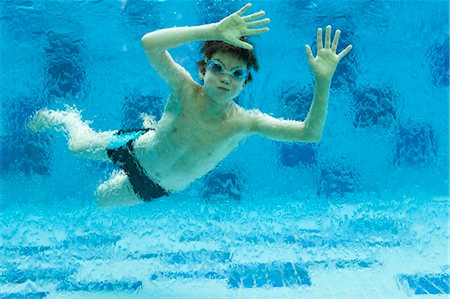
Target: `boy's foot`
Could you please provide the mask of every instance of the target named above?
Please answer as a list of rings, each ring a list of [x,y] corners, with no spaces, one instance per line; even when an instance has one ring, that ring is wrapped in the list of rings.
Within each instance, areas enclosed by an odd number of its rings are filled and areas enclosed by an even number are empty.
[[[63,128],[67,121],[72,117],[77,117],[78,113],[74,111],[59,111],[43,109],[36,112],[35,114],[31,116],[27,123],[28,128],[32,130],[33,132],[37,132],[46,130],[51,129],[59,129]]]

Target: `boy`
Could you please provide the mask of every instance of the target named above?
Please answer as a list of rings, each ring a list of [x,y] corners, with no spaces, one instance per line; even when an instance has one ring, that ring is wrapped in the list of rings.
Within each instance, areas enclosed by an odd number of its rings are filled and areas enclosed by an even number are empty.
[[[209,171],[223,159],[245,138],[256,133],[275,140],[316,142],[320,140],[327,112],[327,104],[331,79],[338,63],[351,49],[351,45],[339,54],[335,54],[340,34],[338,29],[331,45],[331,26],[327,26],[324,46],[322,40],[322,29],[318,30],[317,40],[318,52],[315,59],[308,44],[306,48],[308,61],[315,78],[315,89],[313,103],[304,122],[276,119],[257,110],[246,111],[233,101],[251,79],[250,69],[258,70],[258,64],[246,37],[268,31],[267,27],[255,29],[254,27],[269,24],[269,19],[259,19],[265,15],[263,11],[243,16],[252,4],[248,4],[219,22],[202,26],[170,28],[148,33],[141,39],[147,57],[155,71],[170,85],[171,92],[162,116],[158,124],[150,125],[148,117],[144,122],[146,129],[134,131],[120,131],[94,132],[74,110],[61,111],[39,110],[28,124],[32,130],[37,131],[52,128],[61,128],[68,132],[69,146],[73,152],[95,159],[111,160],[120,166],[121,170],[112,174],[111,178],[99,186],[96,192],[97,203],[101,206],[133,205],[185,189],[189,184]],[[205,60],[199,63],[199,75],[204,84],[198,85],[186,70],[172,59],[167,49],[198,40],[206,41],[202,49]]]

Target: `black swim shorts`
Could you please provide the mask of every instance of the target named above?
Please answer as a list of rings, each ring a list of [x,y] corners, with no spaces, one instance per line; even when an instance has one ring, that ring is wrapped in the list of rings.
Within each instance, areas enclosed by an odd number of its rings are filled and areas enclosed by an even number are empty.
[[[125,171],[132,186],[135,193],[144,201],[149,201],[169,194],[167,191],[148,177],[133,153],[133,141],[148,131],[150,129],[140,129],[136,130],[121,130],[116,132],[108,145],[107,152],[109,158],[122,169]]]

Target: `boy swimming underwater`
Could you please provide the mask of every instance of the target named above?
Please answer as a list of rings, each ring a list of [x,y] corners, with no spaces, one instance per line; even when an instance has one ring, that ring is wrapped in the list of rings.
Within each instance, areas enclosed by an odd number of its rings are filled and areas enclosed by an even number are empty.
[[[315,89],[313,101],[306,119],[302,122],[274,118],[257,110],[246,111],[233,101],[252,78],[250,71],[259,67],[251,45],[245,37],[269,31],[268,27],[254,28],[269,23],[269,19],[260,19],[265,15],[263,11],[244,16],[251,3],[217,23],[191,27],[178,27],[159,30],[144,35],[142,42],[147,57],[155,71],[168,83],[171,91],[161,118],[156,125],[147,124],[147,128],[135,131],[118,131],[94,132],[75,110],[62,111],[40,110],[30,120],[28,125],[34,132],[52,128],[61,128],[68,133],[69,147],[73,152],[93,159],[111,160],[119,165],[121,170],[113,173],[110,179],[99,186],[96,192],[97,203],[101,206],[132,205],[164,196],[184,189],[195,180],[208,172],[223,159],[245,138],[255,133],[275,140],[301,142],[315,142],[320,140],[325,122],[331,78],[339,61],[351,50],[351,45],[340,53],[336,54],[340,33],[338,29],[331,44],[331,26],[327,26],[324,45],[322,39],[322,28],[317,31],[317,57],[313,57],[311,49],[307,44],[306,53],[315,81]],[[186,70],[174,61],[167,50],[194,41],[205,41],[202,50],[205,60],[198,63],[202,85],[197,84]]]

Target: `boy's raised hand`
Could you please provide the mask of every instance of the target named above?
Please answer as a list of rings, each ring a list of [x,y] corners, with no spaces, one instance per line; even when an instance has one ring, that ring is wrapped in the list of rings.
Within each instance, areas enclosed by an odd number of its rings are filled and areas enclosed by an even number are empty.
[[[270,23],[270,19],[266,18],[261,20],[256,21],[252,21],[265,15],[265,11],[262,11],[252,14],[246,16],[242,16],[252,5],[249,3],[234,13],[226,17],[216,24],[215,31],[217,39],[233,45],[239,47],[251,50],[253,48],[250,44],[240,40],[240,37],[258,34],[269,31],[269,28],[267,27],[255,29],[250,28]]]
[[[352,45],[347,46],[341,53],[337,54],[336,53],[340,35],[340,31],[336,30],[332,45],[331,42],[331,25],[326,27],[325,41],[325,45],[323,45],[322,36],[322,30],[320,27],[317,32],[317,54],[314,59],[310,46],[306,44],[306,53],[308,58],[308,62],[314,75],[316,80],[320,80],[329,81],[332,77],[340,60],[352,49]]]

